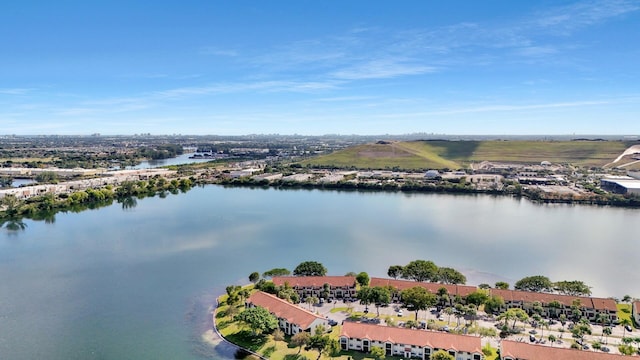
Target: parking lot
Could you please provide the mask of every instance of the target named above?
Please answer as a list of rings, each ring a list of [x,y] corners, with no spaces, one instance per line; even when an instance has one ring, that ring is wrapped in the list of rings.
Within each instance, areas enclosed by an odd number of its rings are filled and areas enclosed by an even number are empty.
[[[400,304],[393,304],[383,307],[379,307],[379,317],[377,308],[373,305],[365,306],[357,302],[346,302],[338,300],[321,304],[313,305],[302,303],[299,306],[325,317],[336,324],[340,324],[352,316],[360,315],[356,321],[385,325],[387,319],[393,322],[395,326],[403,326],[408,320],[416,321],[415,312],[401,308]],[[518,334],[509,336],[508,339],[516,341],[533,342],[543,345],[569,348],[574,341],[567,323],[563,331],[561,324],[557,322],[543,330],[526,324],[522,332]],[[429,323],[431,329],[443,331],[452,331],[459,330],[464,333],[465,323],[464,317],[458,320],[456,316],[436,313],[435,308],[427,311],[419,311],[417,321],[419,328],[426,328]],[[608,348],[610,353],[618,353],[617,346],[622,343],[623,329],[620,325],[612,328],[612,333],[607,339],[602,336],[602,326],[591,324],[592,334],[585,336],[585,350],[591,349],[590,344],[595,341],[599,341]],[[500,324],[483,313],[478,313],[476,324],[481,327],[490,328],[497,328]],[[495,348],[499,347],[500,337],[483,337],[483,344],[488,342]],[[548,337],[551,333],[559,340],[552,344],[548,341]],[[626,330],[626,336],[639,336],[634,329],[631,333]],[[523,327],[522,323],[518,322],[517,327]]]

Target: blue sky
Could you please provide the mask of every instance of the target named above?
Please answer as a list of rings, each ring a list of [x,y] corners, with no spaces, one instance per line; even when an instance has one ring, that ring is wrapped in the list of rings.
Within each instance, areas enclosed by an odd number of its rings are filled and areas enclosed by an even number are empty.
[[[640,134],[640,0],[568,1],[301,1],[225,1],[193,0],[152,2],[140,1],[23,1],[3,1],[0,5],[0,134],[174,134],[401,134],[419,132],[449,134]]]

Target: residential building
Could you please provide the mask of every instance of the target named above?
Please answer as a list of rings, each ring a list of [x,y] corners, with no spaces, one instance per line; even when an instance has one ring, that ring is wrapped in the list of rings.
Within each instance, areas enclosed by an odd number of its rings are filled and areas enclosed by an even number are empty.
[[[507,340],[502,340],[500,347],[501,360],[548,360],[552,359],[571,360],[614,360],[629,359],[626,356],[588,350],[587,351],[575,349],[554,347],[530,344],[523,342],[519,342]]]
[[[350,322],[343,322],[340,338],[340,345],[342,350],[355,350],[367,353],[374,347],[379,347],[385,350],[385,354],[407,358],[416,358],[428,360],[435,351],[443,350],[455,357],[456,360],[480,360],[484,359],[481,347],[481,339],[477,337],[451,334],[443,332],[420,330]]]
[[[304,331],[310,332],[318,326],[325,328],[328,326],[328,320],[322,317],[288,302],[273,295],[260,291],[252,294],[246,301],[247,306],[259,306],[265,308],[277,318],[280,329],[287,335],[293,335],[299,332]]]
[[[503,311],[510,308],[520,308],[531,313],[534,303],[538,303],[542,306],[545,316],[550,317],[558,317],[561,313],[570,318],[572,314],[574,305],[577,305],[583,316],[593,322],[598,321],[598,314],[604,315],[607,323],[612,323],[617,321],[617,306],[615,300],[611,299],[590,297],[575,296],[536,292],[530,292],[514,290],[490,289],[490,294],[501,297],[506,304],[499,311]]]
[[[337,299],[352,298],[356,298],[356,280],[354,276],[284,276],[282,277],[273,277],[272,280],[276,286],[282,286],[286,283],[290,286],[297,292],[302,300],[310,296],[321,297],[326,283],[329,287],[329,298]]]
[[[539,303],[543,307],[544,315],[550,317],[557,317],[561,314],[565,314],[568,318],[572,315],[574,302],[577,305],[583,316],[593,322],[600,322],[598,314],[604,315],[607,323],[614,323],[618,320],[616,303],[613,299],[555,294],[550,293],[532,292],[513,290],[489,289],[489,295],[500,296],[506,304],[499,311],[504,311],[510,308],[520,308],[530,313],[532,312],[534,303]],[[394,290],[392,294],[392,301],[400,302],[400,291],[417,286],[425,288],[435,295],[442,288],[447,289],[448,303],[441,303],[440,306],[447,306],[454,302],[456,297],[464,298],[479,289],[475,286],[446,284],[379,278],[371,278],[370,286],[376,286],[389,287]],[[559,308],[553,306],[559,304]]]
[[[457,296],[463,298],[469,295],[469,294],[478,290],[478,288],[474,286],[460,285],[446,284],[427,282],[421,282],[405,280],[378,278],[373,277],[370,281],[370,286],[374,287],[378,286],[383,287],[387,287],[396,290],[392,292],[392,301],[399,302],[400,300],[400,292],[406,289],[418,286],[426,289],[436,295],[441,288],[446,288],[449,299],[449,305],[454,301]],[[444,305],[448,305],[448,304],[441,304]]]
[[[635,322],[637,326],[640,326],[640,301],[634,301],[632,304],[632,315]]]

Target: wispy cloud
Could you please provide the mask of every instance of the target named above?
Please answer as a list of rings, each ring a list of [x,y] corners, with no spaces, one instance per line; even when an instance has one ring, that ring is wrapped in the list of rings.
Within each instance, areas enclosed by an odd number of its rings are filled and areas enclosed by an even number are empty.
[[[24,95],[36,89],[30,88],[0,88],[0,95]]]
[[[337,87],[341,82],[332,80],[326,81],[267,81],[249,82],[227,83],[220,83],[203,86],[186,87],[178,88],[155,92],[150,94],[150,98],[171,99],[192,96],[197,96],[222,94],[251,91],[276,92],[306,92],[333,89]]]
[[[544,31],[548,31],[563,35],[568,35],[581,28],[593,25],[621,15],[640,10],[640,2],[633,0],[599,0],[595,1],[583,1],[568,5],[559,7],[543,12],[536,14],[534,18],[527,24],[531,27]]]
[[[400,76],[416,75],[435,72],[437,68],[418,64],[417,63],[401,59],[387,58],[383,59],[369,61],[336,71],[330,74],[333,78],[348,80],[383,79],[392,78]]]

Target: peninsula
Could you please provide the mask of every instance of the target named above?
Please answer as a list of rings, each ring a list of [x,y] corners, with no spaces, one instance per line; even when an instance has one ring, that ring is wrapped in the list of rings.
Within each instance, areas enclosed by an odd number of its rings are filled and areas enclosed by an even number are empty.
[[[389,278],[371,278],[364,272],[347,274],[343,276],[327,276],[323,265],[314,261],[304,261],[292,273],[281,267],[262,273],[254,272],[249,277],[252,284],[244,287],[229,286],[225,295],[220,298],[214,317],[214,325],[226,339],[264,358],[289,359],[321,358],[366,359],[402,358],[479,360],[484,359],[622,359],[639,351],[632,344],[640,340],[632,335],[640,314],[639,301],[627,296],[621,299],[591,297],[589,287],[580,281],[552,281],[540,275],[523,278],[512,285],[502,282],[469,286],[463,274],[451,268],[439,267],[431,261],[416,260],[404,265],[391,265],[388,270]]]

